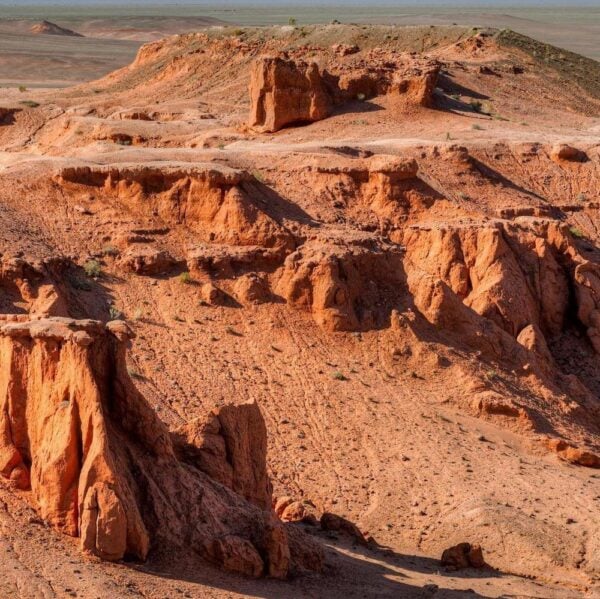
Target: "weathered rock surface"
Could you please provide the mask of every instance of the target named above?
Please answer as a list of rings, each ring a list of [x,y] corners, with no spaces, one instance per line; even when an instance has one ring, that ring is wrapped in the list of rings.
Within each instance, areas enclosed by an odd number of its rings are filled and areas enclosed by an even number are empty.
[[[208,241],[244,246],[258,246],[272,248],[294,248],[294,237],[259,205],[260,190],[255,189],[255,179],[248,173],[228,167],[209,164],[168,163],[157,167],[134,163],[103,166],[64,167],[55,174],[55,181],[64,186],[84,186],[98,189],[101,193],[115,197],[129,210],[143,214],[151,213],[161,217],[166,223],[183,224],[204,235]]]
[[[320,523],[322,529],[328,531],[340,532],[350,537],[355,541],[362,545],[368,545],[367,540],[358,527],[352,522],[347,519],[335,514],[328,512],[326,512],[321,516]]]
[[[0,306],[3,312],[18,312],[25,311],[34,315],[45,316],[69,316],[66,295],[62,289],[61,281],[70,262],[62,258],[55,258],[44,261],[37,261],[29,262],[24,258],[5,255],[0,258]]]
[[[231,277],[252,269],[269,269],[282,262],[287,252],[283,252],[276,248],[268,248],[257,246],[236,246],[212,243],[196,246],[188,252],[186,259],[189,270],[193,272],[197,272],[211,276]]]
[[[370,328],[383,324],[387,314],[384,308],[389,293],[393,298],[400,282],[401,262],[401,250],[398,246],[381,244],[375,237],[366,234],[344,239],[337,238],[333,234],[326,238],[317,237],[308,241],[286,259],[274,288],[276,293],[284,297],[290,305],[308,310],[319,325],[331,331],[357,330],[364,326]]]
[[[600,468],[600,456],[588,450],[576,447],[561,439],[547,439],[547,446],[550,450],[555,452],[560,458],[570,463],[593,468]]]
[[[120,257],[119,262],[122,267],[131,272],[142,275],[155,275],[164,273],[171,269],[175,262],[175,260],[168,252],[149,247],[134,247],[129,249]]]
[[[264,131],[275,132],[286,126],[321,120],[329,116],[333,106],[333,100],[316,63],[296,62],[277,57],[266,57],[253,62],[250,79],[250,89],[251,111],[249,119],[250,127]]]
[[[378,96],[386,96],[392,106],[431,106],[439,69],[436,63],[423,61],[419,63],[382,52],[371,51],[368,55],[321,70],[317,64],[281,57],[261,57],[254,62],[251,70],[250,91],[251,109],[249,119],[249,126],[260,131],[275,132],[287,126],[317,121],[328,117],[335,106],[356,100],[360,101]],[[356,53],[337,46],[333,51],[344,56]]]
[[[270,507],[270,490],[265,465],[266,429],[256,405],[222,408],[211,415],[201,433],[190,432],[185,439],[185,457],[193,456],[192,464],[179,461],[170,434],[128,377],[125,354],[130,332],[124,322],[101,323],[97,321],[55,318],[21,322],[6,322],[0,328],[0,473],[15,487],[31,490],[32,501],[46,521],[69,535],[78,536],[83,549],[111,561],[128,556],[144,559],[153,546],[186,546],[223,567],[252,576],[286,576],[290,566],[290,554],[285,531],[266,508]],[[250,498],[253,504],[219,483],[224,480]],[[216,481],[197,467],[197,461],[216,477]],[[208,455],[206,462],[195,458]],[[219,450],[231,452],[226,457]]]
[[[587,156],[585,152],[567,144],[556,144],[552,149],[550,155],[551,159],[557,162],[565,161],[570,162],[583,162],[587,160]]]
[[[573,301],[578,320],[586,327],[589,340],[598,352],[599,344],[600,271],[598,264],[583,257],[574,244],[567,227],[556,222],[532,219],[518,224],[503,222],[454,226],[410,227],[406,230],[404,241],[407,251],[405,263],[408,283],[417,306],[428,319],[450,329],[467,320],[476,328],[477,315],[483,317],[544,358],[548,357],[546,338],[551,339],[563,331]],[[501,344],[501,335],[487,334],[487,342]],[[456,300],[471,310],[459,310]],[[573,299],[569,292],[570,287],[576,291]],[[452,311],[449,307],[453,301],[455,306]]]
[[[267,448],[267,433],[264,421],[256,402],[239,405],[230,405],[215,409],[204,419],[196,420],[187,424],[172,433],[177,454],[181,460],[191,464],[256,505],[267,511],[271,506],[271,487],[267,474],[266,458]]]

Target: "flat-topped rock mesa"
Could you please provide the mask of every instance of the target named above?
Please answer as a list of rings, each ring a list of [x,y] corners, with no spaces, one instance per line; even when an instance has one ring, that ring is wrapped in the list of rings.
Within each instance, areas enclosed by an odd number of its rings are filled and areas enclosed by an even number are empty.
[[[30,32],[37,35],[54,35],[58,36],[81,37],[85,37],[81,34],[66,28],[64,28],[51,22],[45,20],[30,27]]]
[[[204,424],[191,424],[173,438],[133,383],[127,371],[126,350],[132,332],[122,320],[103,324],[99,321],[56,318],[5,321],[0,327],[0,473],[16,488],[31,491],[31,500],[43,519],[66,534],[79,537],[82,549],[109,561],[126,557],[144,559],[154,547],[176,547],[190,550],[224,568],[253,576],[285,577],[292,568],[304,565],[293,563],[285,529],[268,509],[272,493],[266,472],[266,428],[256,404],[224,407],[214,412]],[[305,546],[291,553],[297,555],[310,554],[311,564],[320,563],[320,548],[308,539]],[[302,536],[293,535],[295,543],[303,543]]]
[[[159,165],[144,165],[135,163],[100,166],[84,166],[62,167],[55,175],[55,179],[60,185],[72,188],[96,188],[102,194],[116,198],[130,210],[146,215],[154,215],[171,224],[183,224],[204,235],[208,241],[237,245],[254,245],[271,248],[292,249],[295,244],[292,234],[268,213],[268,203],[263,196],[265,189],[251,174],[225,166],[209,164],[163,163]]]
[[[318,121],[330,116],[335,107],[354,101],[362,101],[379,96],[384,96],[389,106],[399,110],[417,106],[431,106],[440,65],[435,62],[402,59],[382,52],[373,51],[365,56],[320,70],[317,63],[277,56],[257,58],[251,68],[249,89],[251,106],[248,126],[259,131],[274,132],[288,126]]]

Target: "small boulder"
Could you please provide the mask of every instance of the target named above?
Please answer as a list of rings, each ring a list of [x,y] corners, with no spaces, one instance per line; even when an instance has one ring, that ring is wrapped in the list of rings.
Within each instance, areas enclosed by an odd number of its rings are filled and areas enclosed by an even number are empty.
[[[339,56],[345,56],[358,53],[360,49],[357,45],[339,44],[334,44],[331,48],[332,51]]]
[[[277,498],[273,498],[273,508],[277,516],[280,518],[286,508],[294,501],[292,497],[286,496],[282,496]]]
[[[322,530],[338,532],[342,533],[352,538],[360,544],[363,545],[367,545],[367,540],[363,534],[354,523],[342,517],[332,513],[326,512],[321,517],[320,522]]]
[[[226,570],[232,572],[238,573],[253,578],[258,578],[263,574],[264,568],[264,563],[257,550],[251,542],[246,539],[233,535],[228,535],[221,538],[213,540],[206,548],[205,554],[208,559],[218,564]]]
[[[481,546],[463,542],[444,550],[441,560],[441,565],[450,571],[454,571],[469,568],[481,568],[486,565],[484,560]]]
[[[267,302],[270,296],[270,290],[267,280],[263,277],[255,273],[250,273],[237,278],[234,288],[234,293],[237,300],[242,304],[257,304]]]
[[[573,162],[584,162],[588,159],[586,153],[572,146],[565,144],[557,144],[552,148],[550,156],[553,161],[558,162],[564,161]]]
[[[211,282],[208,282],[203,285],[201,289],[201,298],[206,304],[213,305],[221,305],[225,303],[226,297],[225,293]]]
[[[167,272],[174,265],[175,261],[171,255],[165,251],[147,247],[143,248],[131,248],[123,255],[119,262],[123,268],[131,272],[141,275],[157,275]]]

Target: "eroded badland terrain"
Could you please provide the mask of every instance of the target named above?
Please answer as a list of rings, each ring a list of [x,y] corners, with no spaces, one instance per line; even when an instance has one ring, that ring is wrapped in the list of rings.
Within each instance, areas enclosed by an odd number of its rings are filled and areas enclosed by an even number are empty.
[[[597,597],[600,572],[600,68],[596,62],[506,31],[440,27],[389,28],[329,25],[183,34],[146,44],[132,64],[96,81],[65,90],[2,91],[0,106],[0,563],[1,597],[523,597],[550,598]]]

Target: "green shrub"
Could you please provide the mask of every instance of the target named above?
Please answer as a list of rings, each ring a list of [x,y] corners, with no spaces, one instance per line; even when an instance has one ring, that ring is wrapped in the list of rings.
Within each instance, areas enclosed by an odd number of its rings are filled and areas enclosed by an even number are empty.
[[[474,112],[481,113],[483,110],[483,103],[478,100],[471,100],[469,103]]]
[[[85,272],[87,276],[94,278],[98,277],[102,274],[102,270],[101,265],[97,260],[90,260],[85,263],[83,267]]]
[[[580,239],[585,237],[585,236],[582,230],[577,227],[570,227],[570,232],[573,237]]]
[[[179,275],[179,281],[183,284],[188,284],[188,285],[193,283],[193,280],[190,273],[187,271],[183,272]]]
[[[122,319],[123,315],[124,314],[113,305],[112,305],[110,306],[109,307],[109,315],[112,321],[113,320],[118,320]]]

